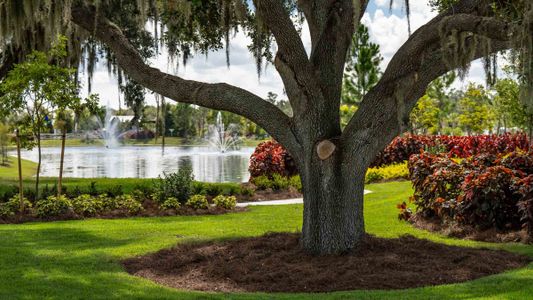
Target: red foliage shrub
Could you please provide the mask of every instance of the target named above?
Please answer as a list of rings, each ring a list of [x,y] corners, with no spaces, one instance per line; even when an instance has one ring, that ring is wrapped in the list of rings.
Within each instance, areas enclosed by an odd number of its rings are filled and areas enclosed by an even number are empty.
[[[463,193],[457,199],[458,204],[456,210],[455,218],[459,223],[471,225],[484,229],[494,227],[501,229],[515,229],[520,228],[520,218],[518,218],[518,202],[521,198],[514,193],[512,187],[519,179],[517,172],[503,166],[493,166],[479,172],[474,171],[467,175],[461,188]]]
[[[256,148],[250,159],[249,171],[252,178],[263,175],[270,177],[274,174],[280,174],[286,176],[291,176],[297,174],[297,170],[294,162],[292,158],[284,148],[280,144],[273,140],[260,143]]]
[[[429,217],[438,216],[442,218],[447,217],[453,217],[454,209],[456,205],[456,199],[460,193],[460,186],[464,179],[464,170],[460,165],[444,155],[435,155],[427,153],[412,156],[408,164],[410,176],[415,192],[411,199],[417,206],[417,210],[425,217]]]
[[[507,133],[500,135],[456,136],[435,136],[415,135],[407,134],[401,137],[395,138],[376,158],[371,166],[379,166],[402,162],[408,160],[411,155],[418,154],[423,150],[436,149],[438,153],[445,153],[451,157],[465,158],[482,153],[496,155],[513,152],[517,149],[528,150],[530,146],[526,134],[522,133],[513,134]]]
[[[530,146],[526,134],[522,133],[511,134],[507,133],[500,135],[456,136],[437,136],[405,134],[404,136],[395,138],[375,159],[370,166],[377,167],[407,161],[412,155],[419,154],[423,151],[442,153],[450,157],[466,158],[482,154],[486,157],[477,157],[477,162],[485,165],[493,163],[496,156],[513,152],[518,149],[528,151]],[[280,144],[274,141],[268,141],[258,145],[252,156],[249,169],[252,177],[263,175],[270,176],[274,173],[296,175],[296,169],[293,160]],[[523,168],[533,168],[533,160],[530,156],[527,161],[527,153],[523,154],[515,153],[516,157],[509,158],[505,164],[523,164]]]
[[[528,202],[533,198],[533,168],[529,168],[533,163],[533,154],[520,151],[516,151],[506,155],[481,154],[462,160],[459,164],[444,154],[436,155],[425,152],[411,157],[408,164],[411,179],[415,191],[411,199],[416,205],[418,213],[423,217],[436,217],[446,222],[452,221],[485,229],[493,227],[499,229],[518,229],[522,226],[529,226],[533,229],[532,203]]]

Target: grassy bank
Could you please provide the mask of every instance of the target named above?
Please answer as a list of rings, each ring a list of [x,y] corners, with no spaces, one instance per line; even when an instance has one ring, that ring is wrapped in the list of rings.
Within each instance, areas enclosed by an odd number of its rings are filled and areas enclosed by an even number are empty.
[[[18,179],[18,165],[16,157],[10,157],[8,165],[0,165],[0,183],[4,181],[4,180],[9,181],[13,180]],[[21,164],[22,170],[22,174],[24,178],[28,178],[35,175],[36,171],[37,164],[31,161],[27,160],[22,160]]]
[[[203,140],[190,140],[177,137],[165,137],[165,146],[195,146],[204,145],[207,143]],[[92,140],[92,142],[88,143],[83,140],[79,139],[66,139],[66,147],[100,146],[104,145],[104,141],[99,139]],[[138,140],[128,140],[123,143],[124,145],[133,146],[162,146],[162,139],[158,137],[157,141],[154,139],[144,141]],[[61,140],[57,139],[52,140],[42,140],[42,147],[61,147]],[[241,146],[247,146],[254,147],[258,144],[264,140],[246,139],[242,139]]]
[[[118,261],[124,258],[156,251],[176,243],[212,239],[229,239],[238,237],[255,236],[268,232],[295,231],[301,228],[302,205],[252,207],[249,212],[216,216],[141,218],[110,220],[92,220],[16,225],[0,225],[0,299],[198,299],[273,299],[300,299],[309,297],[319,299],[464,299],[468,298],[499,299],[529,299],[533,293],[533,263],[525,268],[460,284],[456,284],[405,290],[379,291],[352,291],[313,295],[305,294],[219,294],[182,291],[163,287],[144,279],[131,276],[124,272]],[[365,187],[375,192],[366,196],[365,201],[366,229],[371,233],[383,237],[396,237],[406,233],[443,243],[471,247],[484,247],[504,249],[533,256],[533,246],[520,244],[493,244],[453,239],[418,230],[405,223],[397,221],[396,203],[406,200],[412,192],[409,182],[374,184]]]

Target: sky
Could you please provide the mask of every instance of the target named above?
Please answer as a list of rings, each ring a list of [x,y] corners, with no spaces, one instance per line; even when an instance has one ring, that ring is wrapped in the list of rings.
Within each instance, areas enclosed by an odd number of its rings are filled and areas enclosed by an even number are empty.
[[[227,67],[225,50],[211,52],[206,56],[200,54],[189,60],[186,66],[175,67],[176,63],[170,63],[163,48],[161,55],[150,61],[151,65],[165,72],[175,74],[183,78],[213,83],[218,82],[224,82],[244,88],[266,99],[268,92],[274,92],[284,99],[283,86],[281,79],[273,65],[268,65],[258,79],[254,58],[247,48],[250,40],[240,31],[232,38],[230,46],[230,68]],[[380,45],[381,54],[384,58],[380,66],[383,71],[395,53],[408,38],[407,20],[401,4],[404,1],[396,1],[392,11],[389,10],[389,0],[371,0],[362,22],[369,27],[369,33],[372,41]],[[118,108],[119,100],[118,84],[114,75],[108,73],[104,59],[99,62],[94,74],[92,86],[92,92],[100,95],[101,105],[109,105],[114,108]],[[411,1],[411,27],[413,32],[438,14],[430,8],[427,1]],[[481,62],[472,63],[469,74],[465,78],[463,82],[459,80],[453,84],[455,88],[462,88],[470,82],[484,84],[484,72]],[[302,40],[308,52],[311,46],[309,32],[305,25],[302,34]],[[146,96],[147,103],[155,105],[154,95],[148,90]],[[87,84],[85,75],[81,75],[83,87],[82,96],[87,94]]]

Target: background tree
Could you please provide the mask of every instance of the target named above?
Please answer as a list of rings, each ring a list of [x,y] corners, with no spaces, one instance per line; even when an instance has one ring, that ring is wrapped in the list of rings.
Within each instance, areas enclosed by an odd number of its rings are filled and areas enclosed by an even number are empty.
[[[378,44],[370,42],[370,38],[368,28],[363,24],[359,24],[357,31],[352,40],[352,44],[349,51],[345,66],[342,93],[342,103],[354,105],[360,103],[364,96],[379,80],[381,73],[379,65],[383,59],[380,53],[380,48]]]
[[[470,135],[474,133],[482,134],[485,129],[491,131],[494,125],[495,115],[490,104],[490,100],[486,92],[482,86],[470,84],[465,93],[458,103],[458,107],[460,114],[458,118],[458,122],[462,129]]]
[[[413,32],[391,60],[379,81],[363,97],[355,114],[342,130],[340,116],[341,95],[345,63],[354,33],[367,7],[368,1],[341,0],[337,1],[313,0],[292,1],[256,0],[251,2],[242,0],[174,1],[126,1],[138,10],[132,14],[136,19],[134,30],[143,30],[149,17],[153,16],[161,23],[163,31],[160,35],[168,50],[185,61],[194,52],[206,53],[210,49],[228,48],[229,36],[238,29],[244,30],[252,40],[249,46],[260,72],[264,61],[272,61],[282,79],[294,116],[288,116],[274,105],[248,91],[228,84],[199,82],[164,73],[148,65],[142,51],[125,24],[121,24],[116,7],[125,1],[104,0],[100,1],[80,0],[71,1],[31,0],[31,3],[45,1],[55,5],[16,5],[0,6],[1,14],[13,16],[0,24],[0,40],[15,46],[24,40],[21,32],[44,20],[56,20],[58,25],[51,33],[72,28],[72,22],[94,38],[113,54],[113,60],[127,76],[154,92],[173,100],[237,114],[249,119],[264,129],[290,152],[301,174],[304,197],[304,210],[301,245],[312,254],[334,254],[343,253],[360,245],[365,233],[363,213],[364,176],[371,161],[393,138],[408,128],[409,116],[416,103],[424,94],[428,84],[449,71],[457,69],[464,71],[471,61],[508,49],[514,49],[521,54],[531,53],[532,22],[530,16],[533,4],[529,0],[501,1],[477,0],[435,1],[440,13],[429,22]],[[311,40],[311,52],[307,52],[299,34],[303,18],[308,24]],[[529,83],[533,82],[533,72],[522,71],[528,78]],[[25,11],[28,7],[37,7],[43,11]],[[275,56],[271,45],[274,40],[277,46]],[[519,55],[524,62],[530,55]]]
[[[520,100],[519,93],[520,91],[519,84],[515,81],[511,79],[499,79],[494,86],[496,93],[494,97],[494,101],[495,115],[497,116],[498,126],[498,132],[502,126],[505,132],[510,127],[518,127],[524,129],[527,123],[527,118],[525,108]]]
[[[127,80],[127,81],[123,86],[122,84],[120,88],[124,95],[124,102],[126,106],[132,110],[134,116],[130,123],[130,127],[139,129],[141,126],[141,122],[143,114],[145,103],[145,92],[144,87],[135,82],[131,80]]]
[[[9,162],[8,159],[8,146],[10,138],[9,137],[9,126],[3,123],[0,123],[0,147],[1,165],[3,166],[7,166]]]
[[[66,39],[60,36],[48,53],[36,51],[29,55],[25,62],[17,65],[8,74],[1,84],[2,96],[0,106],[0,111],[4,116],[16,113],[26,113],[24,121],[18,124],[26,135],[31,134],[34,138],[33,142],[28,140],[25,144],[27,148],[31,148],[36,144],[38,151],[38,157],[35,186],[36,198],[39,198],[39,183],[42,158],[41,143],[41,133],[47,129],[52,123],[51,115],[55,107],[65,107],[75,100],[71,95],[77,95],[77,85],[73,80],[74,70],[62,67],[61,64],[66,55]]]
[[[438,134],[440,131],[440,118],[442,115],[441,111],[439,107],[439,102],[437,99],[433,98],[426,94],[419,100],[416,106],[411,113],[410,118],[412,126],[413,131],[417,133],[426,134],[428,133],[433,134]]]

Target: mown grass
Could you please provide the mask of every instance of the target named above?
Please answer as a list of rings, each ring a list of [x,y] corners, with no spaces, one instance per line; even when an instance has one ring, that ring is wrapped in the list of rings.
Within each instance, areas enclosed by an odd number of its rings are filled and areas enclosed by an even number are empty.
[[[468,299],[473,298],[496,299],[529,299],[533,293],[533,263],[525,268],[465,283],[396,291],[352,291],[323,294],[261,294],[250,293],[224,294],[183,291],[163,287],[144,279],[131,276],[124,272],[118,261],[124,258],[156,251],[176,243],[212,239],[228,239],[247,236],[255,236],[274,231],[298,231],[301,227],[302,205],[297,205],[252,207],[249,212],[216,216],[199,216],[103,220],[97,219],[48,223],[36,223],[20,225],[0,225],[0,299],[223,299],[301,299],[306,298],[327,299]],[[365,196],[366,229],[369,233],[385,237],[396,237],[406,233],[443,243],[472,247],[498,248],[533,256],[533,246],[518,244],[492,244],[452,239],[414,229],[407,224],[398,221],[395,204],[406,199],[412,192],[408,182],[393,182],[366,186],[375,193]]]
[[[18,179],[18,163],[16,157],[9,157],[9,161],[7,165],[0,165],[0,180],[7,179],[7,180],[14,179]],[[24,179],[35,175],[37,164],[31,161],[27,160],[21,160],[22,174]]]

